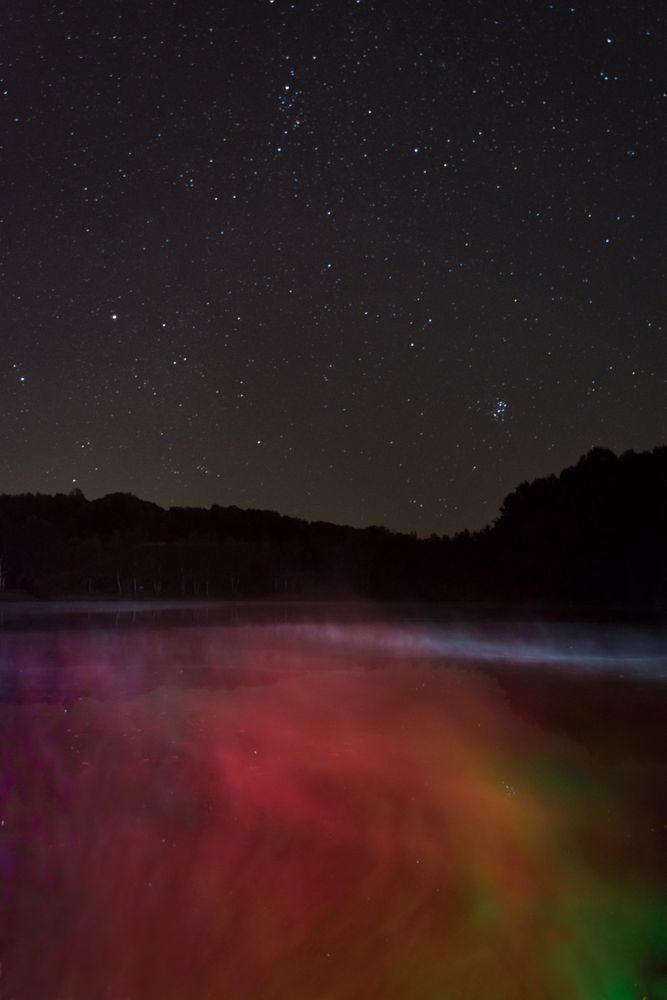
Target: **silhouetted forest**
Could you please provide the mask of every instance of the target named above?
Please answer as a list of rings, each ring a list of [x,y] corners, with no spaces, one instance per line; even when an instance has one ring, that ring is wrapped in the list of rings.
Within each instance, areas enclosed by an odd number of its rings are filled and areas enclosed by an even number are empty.
[[[290,518],[274,512],[213,505],[208,509],[173,507],[167,510],[129,494],[115,493],[89,502],[79,490],[67,495],[0,495],[0,589],[5,596],[163,598],[349,597],[467,602],[488,601],[638,607],[656,610],[667,608],[667,446],[641,453],[628,452],[619,457],[607,449],[595,448],[559,474],[522,484],[506,497],[497,520],[482,531],[422,539],[377,527],[362,529]]]

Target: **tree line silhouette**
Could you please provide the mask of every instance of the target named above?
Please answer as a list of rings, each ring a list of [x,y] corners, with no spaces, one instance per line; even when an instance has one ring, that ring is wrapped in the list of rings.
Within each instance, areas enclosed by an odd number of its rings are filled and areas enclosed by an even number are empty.
[[[299,597],[308,599],[345,597],[464,602],[486,601],[641,607],[651,610],[667,608],[667,446],[649,452],[616,454],[596,447],[559,474],[520,484],[504,501],[496,521],[480,531],[422,538],[374,526],[363,529],[283,516],[272,511],[213,506],[209,508],[161,507],[124,492],[88,501],[82,493],[0,495],[0,597],[24,594],[36,597],[213,598]]]

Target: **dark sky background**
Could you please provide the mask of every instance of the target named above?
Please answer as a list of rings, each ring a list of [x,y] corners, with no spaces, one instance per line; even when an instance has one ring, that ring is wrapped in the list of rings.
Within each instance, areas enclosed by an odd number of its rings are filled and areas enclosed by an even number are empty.
[[[1,189],[0,492],[129,491],[165,505],[238,504],[314,519],[445,534],[493,521],[503,496],[522,480],[558,471],[594,445],[641,450],[666,442],[667,352],[665,337],[665,125],[667,119],[666,6],[662,1],[422,0],[237,0],[231,2],[116,0],[3,3],[0,18],[2,136]]]

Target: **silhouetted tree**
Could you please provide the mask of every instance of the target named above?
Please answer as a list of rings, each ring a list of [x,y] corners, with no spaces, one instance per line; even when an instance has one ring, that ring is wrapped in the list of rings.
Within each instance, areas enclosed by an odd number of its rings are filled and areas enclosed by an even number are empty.
[[[123,492],[88,501],[79,489],[69,494],[0,496],[0,592],[18,588],[36,596],[99,595],[201,598],[211,596],[243,597],[256,595],[355,596],[382,599],[569,603],[580,606],[621,604],[638,608],[667,608],[667,446],[649,452],[616,454],[597,447],[561,473],[521,484],[505,498],[496,522],[481,531],[424,539],[375,526],[364,529],[284,517],[275,512],[227,507],[164,509]]]

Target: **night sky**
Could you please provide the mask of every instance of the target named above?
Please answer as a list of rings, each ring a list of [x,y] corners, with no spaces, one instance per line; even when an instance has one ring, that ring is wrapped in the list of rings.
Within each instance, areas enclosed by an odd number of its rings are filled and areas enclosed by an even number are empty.
[[[582,0],[576,3],[512,0],[236,0],[232,2],[117,0],[3,3],[0,37],[2,119],[0,397],[0,492],[131,492],[164,505],[238,504],[313,519],[443,534],[493,521],[503,496],[521,481],[561,470],[594,445],[639,450],[666,443],[665,251],[666,8],[662,0]]]

